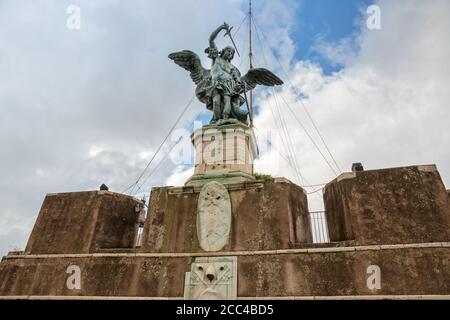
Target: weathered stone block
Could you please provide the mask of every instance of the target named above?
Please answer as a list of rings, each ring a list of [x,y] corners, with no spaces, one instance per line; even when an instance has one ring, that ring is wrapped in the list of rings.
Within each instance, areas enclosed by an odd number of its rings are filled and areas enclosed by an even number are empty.
[[[238,296],[244,297],[251,296],[257,297],[310,296],[386,295],[448,294],[450,290],[450,280],[449,263],[450,253],[448,249],[429,248],[413,249],[381,250],[327,253],[317,253],[261,256],[259,255],[238,257]],[[380,289],[368,289],[367,280],[370,275],[367,271],[370,265],[379,266],[381,273],[381,284]]]
[[[112,296],[183,297],[183,284],[184,274],[188,270],[191,259],[174,257],[168,258],[159,257],[151,258],[129,257],[93,257],[89,258],[54,258],[42,259],[6,260],[0,264],[0,296],[8,295],[81,296]],[[67,268],[73,264],[79,267],[81,272],[80,289],[68,289],[67,284],[68,275]]]
[[[357,172],[342,175],[325,186],[324,193],[324,198],[328,228],[331,241],[355,240],[355,244],[385,244],[446,241],[450,240],[450,204],[449,197],[435,166],[413,166],[407,167]]]
[[[232,222],[229,242],[220,250],[225,251],[252,250],[272,250],[289,248],[292,243],[311,243],[312,241],[306,195],[301,187],[289,182],[259,181],[254,183],[250,182],[234,185],[227,185],[231,202]],[[198,188],[182,188],[175,192],[169,187],[153,188],[151,195],[148,218],[145,223],[141,252],[202,252],[197,235],[197,206],[199,194]]]
[[[98,249],[115,248],[133,248],[137,232],[139,212],[136,208],[141,203],[136,199],[128,196],[107,191],[92,191],[88,192],[79,192],[52,194],[46,196],[29,240],[25,251],[32,254],[43,253],[85,253],[92,252]]]

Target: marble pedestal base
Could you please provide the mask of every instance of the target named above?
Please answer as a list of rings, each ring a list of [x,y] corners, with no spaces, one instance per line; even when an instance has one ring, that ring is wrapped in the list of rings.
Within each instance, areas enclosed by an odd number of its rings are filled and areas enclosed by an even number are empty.
[[[184,184],[188,186],[197,186],[202,185],[211,181],[218,181],[225,184],[242,182],[255,180],[253,173],[253,164],[254,160],[258,155],[258,149],[253,129],[241,123],[234,123],[218,126],[212,125],[203,127],[196,130],[192,135],[192,139],[196,152],[196,158],[194,175]]]

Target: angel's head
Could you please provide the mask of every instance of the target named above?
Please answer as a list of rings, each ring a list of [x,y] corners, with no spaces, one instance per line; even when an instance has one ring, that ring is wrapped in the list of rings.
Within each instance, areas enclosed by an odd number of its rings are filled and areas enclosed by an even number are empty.
[[[231,61],[232,60],[234,56],[235,50],[234,48],[230,46],[227,46],[221,50],[219,54],[221,58],[227,61]]]

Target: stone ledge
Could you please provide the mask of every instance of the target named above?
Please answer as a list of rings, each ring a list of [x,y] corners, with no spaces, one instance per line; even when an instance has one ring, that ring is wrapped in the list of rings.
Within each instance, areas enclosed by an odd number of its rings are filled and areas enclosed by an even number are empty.
[[[281,249],[279,250],[275,250],[276,252],[276,254],[287,254],[292,253],[292,249]],[[295,249],[296,251],[296,253],[308,253],[308,249]]]
[[[356,172],[345,172],[341,174],[336,178],[337,183],[338,182],[339,182],[343,180],[351,179],[356,178]]]
[[[435,248],[450,247],[450,242],[436,242],[432,243],[415,243],[407,244],[385,245],[354,246],[344,247],[311,248],[295,249],[266,250],[258,251],[239,251],[217,252],[178,253],[100,253],[72,254],[36,254],[12,255],[4,256],[3,259],[36,259],[59,258],[85,258],[108,257],[114,257],[118,258],[127,257],[148,257],[152,258],[175,257],[200,257],[233,256],[271,255],[284,254],[303,254],[326,253],[333,253],[359,251],[388,250],[424,248]]]
[[[404,244],[403,243],[402,248],[414,248],[415,246],[414,242],[409,244]],[[434,247],[434,243],[423,243],[421,246],[422,248],[433,247]],[[444,243],[441,242],[441,245],[444,246]]]
[[[230,184],[240,184],[248,182],[253,182],[257,179],[253,175],[247,172],[242,171],[238,171],[232,170],[234,171],[212,173],[214,172],[204,173],[196,173],[192,176],[186,181],[185,186],[190,187],[201,187],[205,184],[211,181],[217,181],[225,185]]]
[[[357,251],[356,247],[334,247],[330,248],[319,248],[307,249],[307,252],[310,253],[320,253],[339,252],[348,252]]]
[[[355,249],[357,251],[367,251],[378,250],[382,250],[384,247],[381,245],[368,245],[366,246],[356,246]],[[403,245],[401,244],[399,245],[394,245],[394,247],[387,248],[390,249],[394,249],[403,248]]]
[[[352,296],[275,296],[241,297],[237,296],[237,300],[450,300],[450,295],[354,295]],[[30,296],[25,295],[21,296],[0,296],[0,300],[184,300],[184,297],[154,297],[132,296],[42,296],[32,295]]]
[[[437,168],[435,164],[431,164],[433,165],[421,165],[417,166],[418,170],[424,172],[437,172]]]
[[[224,185],[229,191],[253,189],[264,188],[264,180],[251,180],[235,183],[224,183]],[[198,193],[202,190],[202,185],[193,185],[189,186],[170,186],[166,187],[169,194],[185,194]]]
[[[0,296],[0,300],[183,300],[183,297],[153,297],[131,296],[68,296],[40,296],[34,295],[28,296]]]
[[[450,300],[450,295],[354,295],[352,296],[285,296],[263,297],[237,297],[238,300]]]
[[[87,193],[95,193],[98,195],[112,195],[124,198],[128,198],[133,200],[138,203],[142,203],[142,200],[139,199],[133,196],[122,193],[110,191],[108,190],[88,190],[86,191],[81,191],[65,192],[47,193],[46,196],[48,197],[66,195],[80,194]]]

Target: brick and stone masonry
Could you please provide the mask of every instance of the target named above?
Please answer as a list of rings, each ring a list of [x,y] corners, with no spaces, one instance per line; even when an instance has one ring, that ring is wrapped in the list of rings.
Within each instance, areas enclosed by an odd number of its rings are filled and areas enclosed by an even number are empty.
[[[103,249],[133,248],[137,235],[137,224],[141,202],[131,197],[107,191],[93,191],[91,192],[80,192],[49,194],[45,198],[25,250],[26,254],[35,254],[88,253]]]
[[[255,180],[227,185],[232,209],[232,222],[229,240],[223,249],[216,252],[205,252],[200,248],[196,230],[197,201],[201,187],[195,186],[154,188],[152,192],[141,247],[135,246],[141,201],[128,196],[107,191],[100,191],[52,194],[46,197],[24,252],[11,252],[0,262],[0,294],[3,299],[59,298],[64,297],[95,299],[109,297],[160,299],[165,298],[182,299],[185,292],[185,275],[197,257],[235,256],[237,260],[237,298],[279,298],[348,297],[354,298],[399,297],[450,297],[450,198],[434,165],[408,167],[367,171],[345,174],[330,182],[324,189],[326,214],[331,243],[313,245],[307,209],[307,199],[303,189],[284,179]],[[67,285],[68,267],[77,265],[81,272],[80,288],[70,289]],[[369,287],[372,266],[378,267],[381,274],[380,286]]]
[[[430,165],[366,171],[360,172],[345,173],[326,185],[324,189],[324,201],[329,232],[331,241],[353,240],[358,245],[378,244],[415,243],[449,241],[450,237],[450,218],[448,193],[435,166]]]

